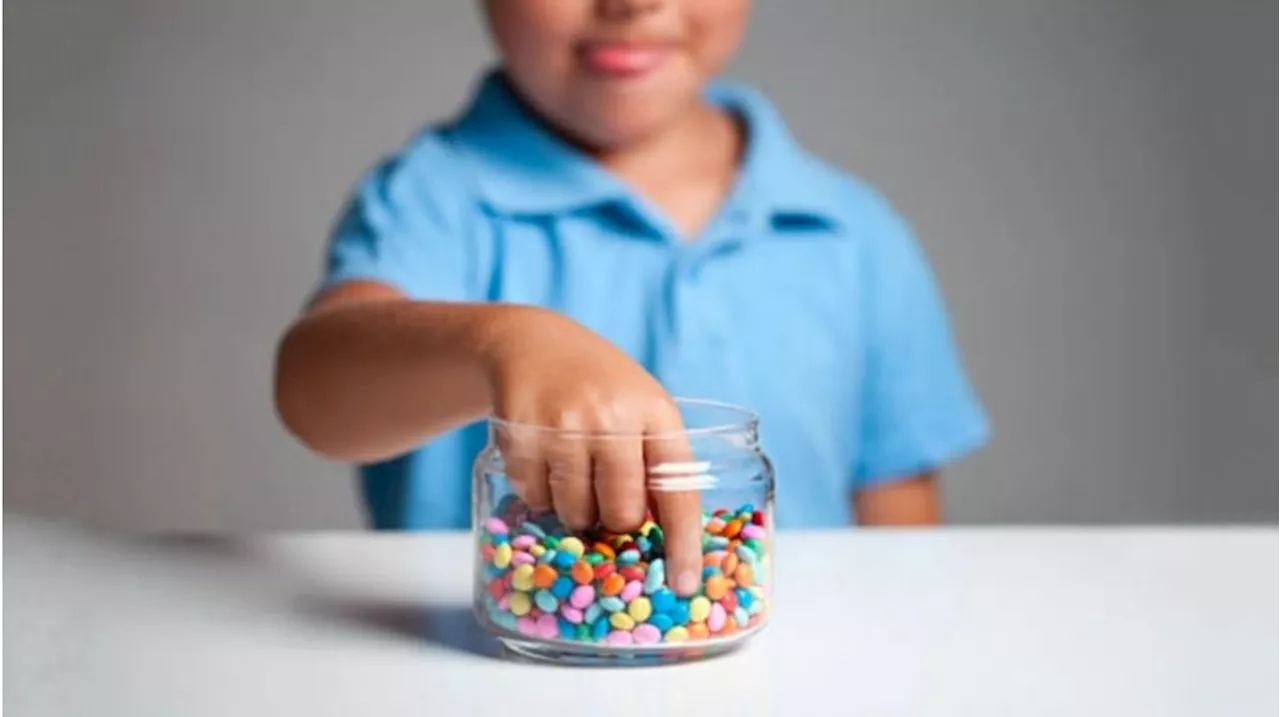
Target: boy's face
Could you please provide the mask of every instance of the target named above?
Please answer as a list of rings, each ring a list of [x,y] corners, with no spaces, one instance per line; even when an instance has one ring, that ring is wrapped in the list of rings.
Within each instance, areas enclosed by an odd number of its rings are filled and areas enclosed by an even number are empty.
[[[723,68],[741,41],[748,13],[749,0],[486,0],[492,32],[510,78],[526,102],[574,138],[596,148],[611,148],[645,138],[672,122],[697,104],[703,85]]]

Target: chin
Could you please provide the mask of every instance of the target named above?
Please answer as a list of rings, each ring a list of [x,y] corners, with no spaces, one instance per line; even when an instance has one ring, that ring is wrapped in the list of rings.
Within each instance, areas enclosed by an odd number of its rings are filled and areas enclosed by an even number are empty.
[[[678,120],[685,103],[647,101],[640,98],[609,99],[595,104],[588,111],[580,113],[580,120],[574,123],[575,134],[592,146],[603,149],[613,148],[641,141],[658,133]]]

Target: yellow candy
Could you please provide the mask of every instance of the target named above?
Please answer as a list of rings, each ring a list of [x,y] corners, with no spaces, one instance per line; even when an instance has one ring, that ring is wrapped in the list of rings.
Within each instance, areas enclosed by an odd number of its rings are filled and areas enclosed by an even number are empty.
[[[623,612],[616,612],[611,615],[609,619],[610,624],[616,629],[626,631],[632,630],[635,626],[635,622],[631,616]]]
[[[711,603],[709,599],[704,596],[699,596],[691,599],[689,607],[690,620],[694,622],[705,622],[710,614],[711,608]]]
[[[568,553],[576,557],[581,557],[585,551],[585,546],[581,540],[572,536],[561,539],[559,546],[559,551]]]
[[[642,596],[634,599],[627,607],[627,613],[637,622],[644,622],[652,613],[652,608],[650,600]]]
[[[535,557],[540,557],[544,555],[546,551],[545,545],[536,544],[529,547],[529,553]]]
[[[493,561],[493,565],[500,569],[504,569],[509,566],[512,558],[512,549],[509,543],[504,543],[497,546],[494,553]]]
[[[534,566],[529,564],[525,564],[516,567],[512,572],[512,587],[520,591],[529,591],[533,589],[534,585],[533,578]]]
[[[682,642],[688,639],[689,635],[689,631],[684,626],[675,626],[668,630],[665,636],[666,642],[673,643]]]
[[[512,614],[519,616],[523,616],[529,613],[532,607],[532,600],[527,592],[521,592],[517,591],[512,593],[509,598],[509,607]]]
[[[646,521],[642,526],[639,531],[642,536],[648,537],[656,525],[653,521]]]

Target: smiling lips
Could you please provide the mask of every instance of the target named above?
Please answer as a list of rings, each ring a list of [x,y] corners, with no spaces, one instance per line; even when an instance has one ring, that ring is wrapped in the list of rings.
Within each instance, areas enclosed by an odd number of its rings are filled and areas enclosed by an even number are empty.
[[[638,44],[614,42],[586,44],[581,53],[585,65],[590,71],[608,78],[636,78],[647,74],[658,68],[669,57],[671,50],[669,46],[655,43]]]

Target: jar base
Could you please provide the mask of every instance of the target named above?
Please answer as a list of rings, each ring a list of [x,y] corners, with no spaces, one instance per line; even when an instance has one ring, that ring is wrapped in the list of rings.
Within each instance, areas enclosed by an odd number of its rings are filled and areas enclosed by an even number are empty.
[[[712,658],[736,651],[759,631],[755,629],[724,638],[687,643],[638,646],[604,646],[592,644],[579,644],[567,641],[534,640],[500,634],[498,638],[510,655],[529,660],[566,665],[604,667],[654,666]]]

